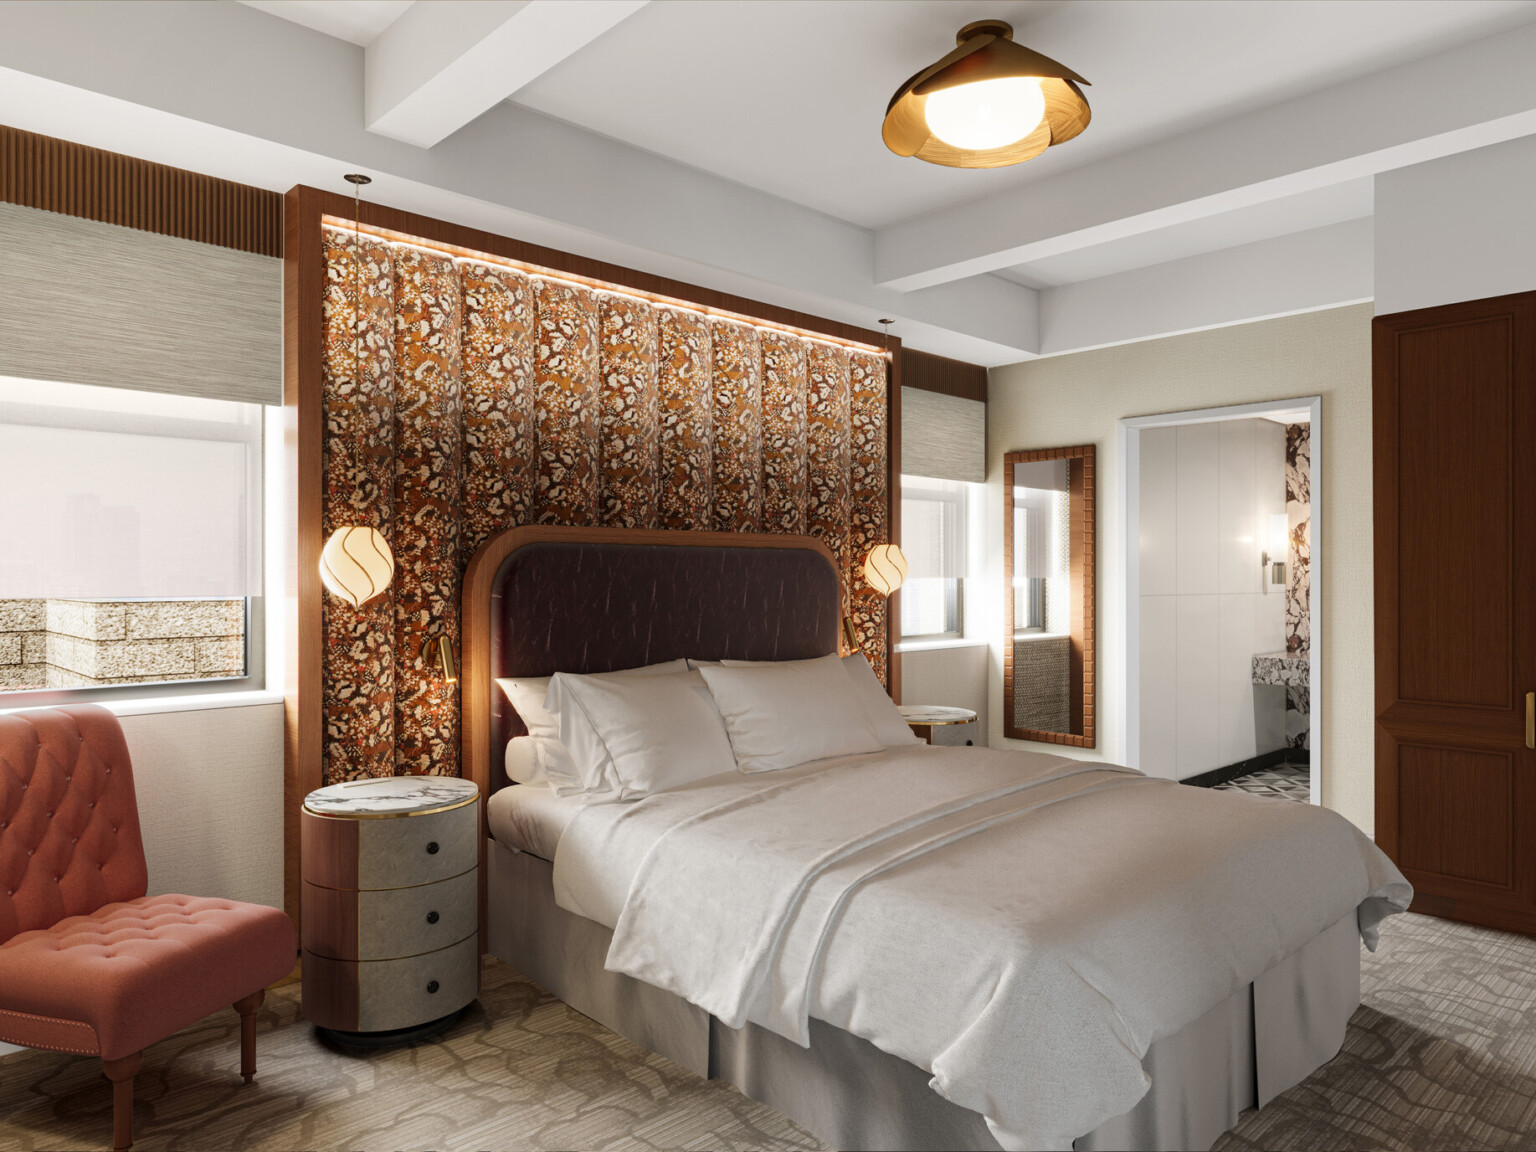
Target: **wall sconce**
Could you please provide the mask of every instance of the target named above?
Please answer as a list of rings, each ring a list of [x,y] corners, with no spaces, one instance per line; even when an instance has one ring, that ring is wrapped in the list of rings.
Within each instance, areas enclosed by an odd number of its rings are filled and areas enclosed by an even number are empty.
[[[1268,584],[1283,586],[1286,582],[1286,561],[1289,545],[1289,530],[1287,513],[1274,513],[1269,516],[1268,548],[1261,554],[1261,566],[1268,569]]]
[[[439,632],[428,639],[423,646],[422,659],[424,663],[435,664],[445,683],[450,684],[458,683],[458,674],[452,641],[446,632]]]
[[[881,544],[871,549],[864,562],[862,571],[866,583],[887,598],[902,586],[909,570],[909,565],[899,546],[892,544]],[[846,615],[843,619],[843,635],[850,652],[861,651],[851,617]]]
[[[319,573],[326,588],[333,594],[357,608],[380,595],[387,589],[394,572],[393,556],[387,541],[381,532],[371,527],[354,526],[337,529],[323,547],[319,563]]]

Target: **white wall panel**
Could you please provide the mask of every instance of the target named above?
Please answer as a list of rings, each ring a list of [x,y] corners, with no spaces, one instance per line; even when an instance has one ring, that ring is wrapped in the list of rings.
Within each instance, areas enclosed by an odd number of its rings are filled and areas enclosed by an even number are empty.
[[[1218,590],[1218,550],[1217,541],[1219,458],[1219,427],[1213,423],[1177,426],[1177,581],[1176,590],[1179,595],[1215,594]]]
[[[1175,598],[1177,627],[1176,650],[1177,778],[1186,778],[1221,766],[1217,723],[1213,706],[1219,689],[1217,654],[1219,638],[1219,598],[1215,595],[1183,595]]]
[[[1259,548],[1257,494],[1259,469],[1256,455],[1258,438],[1257,420],[1237,420],[1217,424],[1219,481],[1218,502],[1218,591],[1225,595],[1239,594],[1252,595],[1258,591]],[[1283,481],[1283,470],[1276,474]]]
[[[1217,767],[1238,763],[1254,756],[1258,751],[1251,667],[1252,656],[1257,652],[1255,619],[1258,596],[1251,594],[1233,594],[1219,596],[1218,642],[1215,656],[1217,687],[1215,695],[1215,719],[1218,729],[1219,754]]]
[[[1141,529],[1140,540],[1140,591],[1143,596],[1169,596],[1177,591],[1176,545],[1177,541],[1177,428],[1146,429],[1141,438],[1140,454]]]
[[[1140,708],[1141,770],[1148,774],[1173,779],[1178,778],[1177,731],[1177,606],[1180,599],[1172,595],[1142,596],[1140,608]]]

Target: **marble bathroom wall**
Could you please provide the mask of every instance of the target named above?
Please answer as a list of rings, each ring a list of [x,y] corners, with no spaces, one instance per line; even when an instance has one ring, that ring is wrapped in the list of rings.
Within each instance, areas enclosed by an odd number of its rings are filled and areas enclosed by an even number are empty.
[[[1287,652],[1299,656],[1310,656],[1310,424],[1299,423],[1286,425],[1286,507],[1289,538],[1287,556],[1285,600],[1285,631]],[[1289,747],[1309,748],[1310,711],[1309,688],[1306,683],[1287,685],[1286,740]]]

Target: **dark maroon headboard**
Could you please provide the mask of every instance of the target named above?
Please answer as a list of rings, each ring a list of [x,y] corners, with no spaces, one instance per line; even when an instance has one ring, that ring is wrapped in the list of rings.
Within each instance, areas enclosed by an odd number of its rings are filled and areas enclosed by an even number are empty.
[[[506,741],[526,730],[493,680],[500,676],[549,676],[556,672],[603,672],[681,658],[771,660],[810,658],[837,652],[841,615],[840,580],[831,554],[820,541],[803,536],[537,526],[511,530],[489,540],[472,560],[464,585],[464,719],[465,769],[487,795],[505,784],[503,760]]]

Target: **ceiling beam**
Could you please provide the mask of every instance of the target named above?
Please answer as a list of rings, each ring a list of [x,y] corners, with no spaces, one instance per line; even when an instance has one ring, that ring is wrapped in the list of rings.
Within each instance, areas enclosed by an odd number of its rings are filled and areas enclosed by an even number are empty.
[[[431,148],[646,5],[647,0],[418,0],[367,47],[365,70],[365,119],[369,131],[425,148]]]
[[[1042,178],[1016,188],[884,228],[876,234],[876,280],[882,287],[909,292],[1261,204],[1536,132],[1536,24],[1529,25],[1110,158]]]

